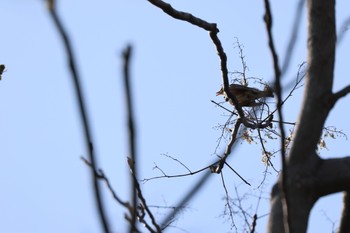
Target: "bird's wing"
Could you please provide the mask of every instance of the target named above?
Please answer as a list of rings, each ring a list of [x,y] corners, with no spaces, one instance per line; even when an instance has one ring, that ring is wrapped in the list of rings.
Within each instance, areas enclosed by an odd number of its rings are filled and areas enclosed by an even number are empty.
[[[261,91],[255,88],[248,87],[237,84],[231,84],[229,87],[238,91],[245,92],[249,91],[255,93]]]

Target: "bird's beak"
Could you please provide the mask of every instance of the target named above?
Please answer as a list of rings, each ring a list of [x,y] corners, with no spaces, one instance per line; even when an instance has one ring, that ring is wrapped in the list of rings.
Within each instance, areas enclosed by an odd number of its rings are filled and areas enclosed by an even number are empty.
[[[223,92],[223,88],[221,88],[216,94],[216,96],[222,95],[224,91]]]

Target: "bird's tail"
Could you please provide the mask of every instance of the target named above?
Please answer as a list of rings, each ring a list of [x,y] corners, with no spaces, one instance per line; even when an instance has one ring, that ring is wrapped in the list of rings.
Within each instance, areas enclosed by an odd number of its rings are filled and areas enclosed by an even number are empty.
[[[265,87],[263,91],[261,93],[261,97],[274,97],[273,90],[270,86],[266,85],[265,86]]]

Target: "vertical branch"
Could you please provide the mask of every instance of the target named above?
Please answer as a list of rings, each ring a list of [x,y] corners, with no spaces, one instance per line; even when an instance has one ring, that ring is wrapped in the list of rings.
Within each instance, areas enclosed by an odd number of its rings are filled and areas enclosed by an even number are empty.
[[[288,192],[286,183],[287,177],[287,170],[285,154],[285,133],[283,124],[282,103],[282,98],[281,93],[282,95],[281,80],[281,71],[278,62],[278,58],[274,44],[273,40],[272,31],[272,17],[269,0],[264,0],[265,4],[265,10],[266,10],[264,18],[268,35],[269,45],[273,60],[274,69],[275,75],[275,90],[277,97],[277,105],[279,121],[279,126],[281,133],[281,156],[282,166],[281,181],[279,182],[282,198],[281,197],[283,212],[283,220],[285,233],[289,233],[290,229],[289,223],[288,206],[289,208],[288,202],[288,198],[287,194]]]
[[[252,221],[250,233],[254,233],[255,231],[256,226],[257,222],[257,214],[254,214],[253,219],[253,223]]]
[[[132,102],[133,104],[130,85],[130,77],[129,66],[132,48],[129,44],[123,52],[122,57],[123,55],[123,65],[124,87],[126,96],[127,112],[127,121],[129,137],[129,152],[130,160],[132,164],[131,169],[132,167],[131,186],[131,194],[132,206],[134,210],[131,219],[130,227],[129,231],[130,233],[135,232],[136,228],[136,221],[137,199],[137,191],[136,187],[137,183],[137,170],[135,166],[137,160],[136,151],[135,135],[134,118],[133,109]]]
[[[350,193],[349,191],[345,191],[343,195],[343,209],[342,211],[340,224],[339,231],[337,232],[341,233],[345,233],[350,232]]]
[[[105,211],[103,205],[102,201],[100,185],[98,181],[98,177],[96,173],[97,164],[95,155],[93,150],[93,146],[91,134],[88,117],[85,105],[83,98],[83,94],[81,89],[80,80],[76,67],[72,49],[68,36],[59,18],[55,9],[54,0],[48,0],[49,11],[55,25],[60,35],[66,50],[67,56],[68,61],[74,87],[79,110],[80,116],[83,126],[84,135],[85,143],[92,169],[91,170],[91,174],[93,186],[93,189],[101,223],[102,223],[103,229],[105,233],[109,233],[110,232]]]

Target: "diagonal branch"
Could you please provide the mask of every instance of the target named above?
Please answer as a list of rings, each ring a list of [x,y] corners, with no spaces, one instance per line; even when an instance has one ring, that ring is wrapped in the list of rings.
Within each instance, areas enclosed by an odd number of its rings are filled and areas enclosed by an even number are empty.
[[[109,233],[110,231],[105,211],[103,206],[100,185],[98,181],[98,177],[96,173],[95,173],[97,165],[96,157],[93,150],[92,136],[91,135],[90,126],[83,96],[80,83],[80,79],[76,68],[75,59],[73,55],[73,51],[67,34],[55,9],[55,0],[48,0],[47,2],[52,19],[60,35],[66,50],[67,56],[68,61],[77,100],[79,109],[80,117],[83,125],[85,144],[88,154],[92,169],[91,170],[91,174],[93,186],[93,190],[95,195],[95,199],[101,222],[105,233]]]
[[[230,154],[231,152],[231,150],[234,144],[237,139],[237,136],[239,132],[239,129],[242,123],[242,118],[238,118],[234,128],[231,134],[231,138],[228,144],[224,153],[224,156],[221,157],[217,165],[213,165],[210,169],[213,173],[221,173],[222,170],[224,166],[225,163],[226,165],[226,160]]]
[[[350,93],[350,85],[349,85],[345,87],[339,91],[333,94],[332,103],[333,104],[335,104],[337,100],[338,100],[343,97],[344,97],[348,94]]]
[[[196,17],[189,13],[175,10],[171,5],[167,3],[160,0],[148,0],[150,3],[156,6],[161,9],[166,13],[176,19],[186,21],[199,27],[204,29],[205,30],[209,31],[220,32],[219,31],[215,23],[209,23],[201,19]]]

